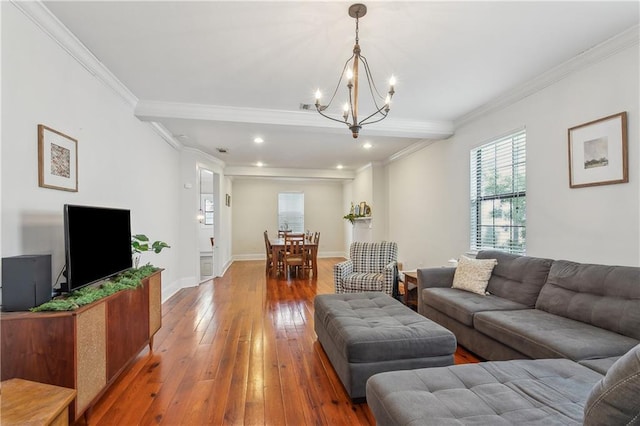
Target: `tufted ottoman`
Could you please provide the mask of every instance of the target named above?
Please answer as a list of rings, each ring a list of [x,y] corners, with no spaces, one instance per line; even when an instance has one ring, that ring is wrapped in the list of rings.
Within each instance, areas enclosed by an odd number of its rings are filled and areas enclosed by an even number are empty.
[[[352,400],[364,400],[366,380],[374,374],[388,371],[452,365],[457,342],[455,336],[450,331],[410,309],[395,299],[381,292],[364,292],[360,293],[332,294],[317,295],[314,300],[314,328],[319,341]]]

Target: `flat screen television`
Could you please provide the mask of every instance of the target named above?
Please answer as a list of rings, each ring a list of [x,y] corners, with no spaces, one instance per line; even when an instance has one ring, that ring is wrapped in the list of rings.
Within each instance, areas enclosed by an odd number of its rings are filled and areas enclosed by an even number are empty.
[[[60,289],[64,292],[70,292],[113,276],[132,267],[130,210],[123,209],[64,204],[64,213],[65,260],[66,264],[65,274],[67,282]]]

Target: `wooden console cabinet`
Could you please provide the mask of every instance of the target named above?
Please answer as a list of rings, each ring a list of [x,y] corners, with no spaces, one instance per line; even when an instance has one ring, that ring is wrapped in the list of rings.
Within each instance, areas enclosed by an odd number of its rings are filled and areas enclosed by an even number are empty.
[[[142,286],[132,290],[124,290],[73,311],[33,313],[29,312],[1,313],[1,381],[18,378],[75,389],[77,393],[75,400],[70,405],[69,417],[72,423],[89,409],[147,344],[153,350],[153,337],[161,325],[161,270],[143,280]]]

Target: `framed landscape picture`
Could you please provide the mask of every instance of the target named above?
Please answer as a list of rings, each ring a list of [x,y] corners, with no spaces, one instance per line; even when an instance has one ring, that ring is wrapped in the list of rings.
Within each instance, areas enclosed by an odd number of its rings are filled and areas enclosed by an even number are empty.
[[[41,124],[38,124],[38,181],[40,187],[76,192],[78,191],[77,156],[77,140],[70,137],[58,131]]]
[[[568,144],[570,188],[576,188],[600,185],[604,185],[628,182],[628,152],[627,129],[627,115],[625,111],[617,114],[606,117],[573,127],[568,129]]]

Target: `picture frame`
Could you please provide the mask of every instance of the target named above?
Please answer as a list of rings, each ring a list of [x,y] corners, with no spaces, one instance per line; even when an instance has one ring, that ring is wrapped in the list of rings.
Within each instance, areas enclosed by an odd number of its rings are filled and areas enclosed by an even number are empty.
[[[367,205],[365,201],[361,201],[359,204],[359,213],[361,216],[365,216],[366,214],[366,209]]]
[[[569,177],[570,188],[577,188],[622,183],[628,182],[628,151],[627,128],[627,115],[626,111],[572,127],[568,129],[568,143]]]
[[[231,203],[231,196],[228,194],[226,194],[225,201],[225,205],[228,207],[230,207]]]
[[[77,140],[63,133],[42,124],[38,124],[38,183],[40,187],[74,192],[78,192],[78,169]]]

